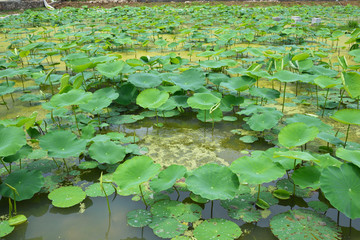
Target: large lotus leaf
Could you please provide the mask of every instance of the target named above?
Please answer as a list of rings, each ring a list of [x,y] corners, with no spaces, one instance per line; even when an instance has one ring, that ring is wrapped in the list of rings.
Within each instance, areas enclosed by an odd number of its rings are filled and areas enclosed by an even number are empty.
[[[101,74],[109,78],[114,78],[118,76],[121,72],[125,64],[125,62],[121,61],[115,61],[113,62],[109,62],[101,64],[98,64],[96,68]]]
[[[85,104],[80,104],[79,106],[82,110],[86,111],[91,112],[99,111],[106,107],[107,107],[111,104],[113,100],[118,98],[120,94],[116,92],[115,89],[111,88],[103,88],[94,92],[93,96],[91,100]]]
[[[213,218],[215,219],[212,219],[206,220],[199,225],[194,229],[194,237],[198,240],[206,240],[213,239],[226,240],[230,240],[237,239],[242,233],[242,231],[239,226],[235,223],[231,221],[223,219]]]
[[[266,129],[270,129],[277,125],[278,121],[280,120],[283,115],[281,112],[276,111],[270,112],[264,112],[256,113],[250,117],[247,121],[248,124],[252,130],[257,131],[263,131]]]
[[[324,123],[317,117],[300,114],[295,114],[295,115],[291,117],[286,119],[286,123],[291,124],[289,123],[302,122],[306,124],[310,127],[314,126],[318,128],[321,131],[328,131],[332,129],[332,126],[329,125]]]
[[[199,195],[204,198],[211,200],[219,199],[223,200],[228,199],[232,199],[235,195],[239,186],[239,181],[237,175],[232,172],[228,167],[222,166],[215,164],[207,164],[194,170],[191,175],[187,177],[186,182],[188,189],[194,193]]]
[[[308,127],[305,123],[299,122],[297,123],[292,123],[282,128],[278,136],[279,143],[284,146],[288,148],[291,148],[302,145],[312,140],[316,137],[319,132],[318,128],[316,127]]]
[[[282,240],[298,240],[303,239],[326,240],[341,240],[341,228],[333,221],[329,218],[321,214],[305,209],[299,209],[297,210],[290,210],[286,212],[278,214],[272,218],[270,222],[270,226],[271,230],[275,236]]]
[[[133,85],[129,83],[126,83],[122,85],[117,89],[117,94],[118,92],[119,96],[115,101],[119,104],[127,106],[128,105],[132,102],[134,102],[138,93],[138,92],[137,88]]]
[[[115,191],[114,187],[109,183],[102,183],[104,191],[102,189],[100,183],[95,183],[90,185],[85,189],[85,191],[86,195],[90,197],[104,197],[107,195],[108,196],[114,193]],[[105,191],[105,193],[103,192]],[[104,194],[106,193],[106,195]]]
[[[351,162],[357,166],[360,167],[360,150],[351,150],[342,148],[338,148],[336,151],[336,156],[346,161]]]
[[[340,168],[331,166],[326,168],[323,170],[320,178],[321,188],[326,197],[334,207],[343,213],[348,217],[352,219],[359,218],[360,216],[360,203],[358,200],[360,197],[360,168],[350,163],[342,164]]]
[[[16,189],[18,193],[15,197],[16,201],[20,201],[28,199],[31,199],[34,195],[40,191],[44,184],[44,178],[40,171],[29,171],[25,169],[21,169],[10,173],[3,183],[1,184],[0,188],[0,192],[2,196],[9,197],[14,199],[14,193],[12,189],[5,184],[7,184]]]
[[[92,144],[89,149],[89,153],[92,158],[96,160],[100,163],[114,164],[119,162],[123,160],[126,154],[125,150],[126,148],[120,145],[118,145],[111,141],[101,142],[100,141]]]
[[[166,190],[172,187],[176,181],[178,179],[182,178],[186,172],[187,171],[185,167],[180,165],[171,165],[166,169],[160,172],[158,176],[158,178],[153,179],[150,183],[150,187],[156,192],[158,192]]]
[[[185,90],[188,90],[195,91],[201,88],[205,85],[205,80],[204,73],[198,70],[194,69],[190,69],[185,71],[179,76],[172,78],[172,82],[178,86]]]
[[[92,97],[92,93],[90,92],[85,92],[84,90],[78,89],[73,89],[66,93],[58,94],[57,94],[52,97],[50,101],[51,105],[55,107],[63,107],[73,105],[77,105],[84,104],[90,101]]]
[[[274,152],[273,155],[274,158],[283,157],[285,157],[291,159],[296,159],[304,161],[313,161],[317,163],[320,161],[309,153],[304,151],[305,152],[299,151],[292,151],[288,150],[290,151],[284,151]]]
[[[153,218],[152,222],[148,226],[153,229],[155,235],[156,235],[162,238],[172,238],[182,234],[189,227],[185,224],[183,224],[177,220],[173,218],[165,218],[155,217],[157,218]]]
[[[21,149],[22,146],[26,144],[26,139],[24,130],[22,128],[14,127],[5,127],[1,125],[0,126],[0,157],[3,157],[15,154],[17,152]]]
[[[159,108],[162,105],[168,100],[169,96],[169,95],[167,92],[161,91],[157,89],[146,89],[139,94],[136,99],[136,103],[140,106],[144,108],[155,109]]]
[[[118,185],[121,190],[124,190],[133,187],[138,186],[143,183],[154,177],[159,171],[161,167],[159,164],[154,164],[153,160],[149,157],[145,156],[137,156],[133,158],[118,166],[116,170],[113,175],[113,181]]]
[[[0,237],[4,237],[8,235],[13,231],[15,227],[14,226],[10,226],[9,222],[7,221],[0,221]]]
[[[221,61],[211,60],[206,60],[204,61],[200,61],[199,63],[201,67],[208,68],[220,68],[227,65],[225,63]]]
[[[145,89],[148,88],[153,88],[159,86],[162,82],[162,80],[160,76],[154,74],[148,73],[136,73],[131,75],[130,74],[128,81],[137,87]]]
[[[273,162],[271,158],[267,157],[264,154],[258,157],[251,157],[245,156],[238,159],[233,162],[230,167],[231,170],[236,173],[239,174],[241,182],[245,183],[256,184],[260,184],[270,182],[277,179],[281,177],[285,174],[285,169],[284,169]]]
[[[130,226],[135,227],[144,227],[151,223],[152,221],[152,217],[150,212],[146,210],[142,209],[137,209],[127,213],[127,221]]]
[[[255,220],[251,219],[248,214],[245,213],[252,210],[249,209],[253,209],[253,205],[257,198],[249,193],[245,193],[235,197],[234,199],[221,201],[221,206],[228,210],[228,214],[229,216],[234,219],[242,219],[246,222],[250,222],[257,221],[261,218],[261,215],[259,219]]]
[[[249,89],[249,91],[252,96],[268,99],[275,99],[280,97],[280,92],[274,89],[264,88],[262,88],[253,87]]]
[[[240,76],[242,77],[237,77],[231,78],[226,82],[222,82],[220,85],[220,86],[230,90],[236,91],[241,92],[239,91],[243,91],[251,87],[256,81],[257,80],[253,78],[248,76]]]
[[[349,124],[360,125],[360,110],[358,109],[343,109],[338,111],[332,116],[329,117],[337,121],[345,124]]]
[[[190,107],[197,109],[203,110],[207,110],[211,109],[214,105],[218,104],[221,100],[221,99],[217,97],[210,93],[195,93],[192,97],[188,98],[187,102]]]
[[[318,155],[313,155],[319,160],[316,162],[314,162],[322,168],[327,168],[325,167],[331,166],[340,167],[342,163],[343,162],[333,157],[329,154],[316,154]]]
[[[357,72],[343,72],[341,75],[342,82],[344,86],[345,89],[351,98],[356,98],[360,96],[360,74]]]
[[[164,200],[156,202],[151,209],[151,213],[156,217],[176,218],[178,220],[184,222],[194,222],[198,220],[201,216],[202,209],[199,205],[195,204],[186,204],[176,201]]]
[[[306,188],[309,187],[313,189],[317,189],[320,188],[320,178],[321,172],[318,166],[306,166],[295,170],[292,175],[292,178],[295,183],[296,184],[302,188]]]
[[[62,208],[66,208],[71,207],[80,203],[86,198],[86,194],[85,193],[80,187],[74,186],[64,186],[66,187],[61,187],[56,189],[49,194],[48,197],[51,201],[52,199],[52,204],[56,207]]]
[[[114,124],[119,125],[129,123],[133,123],[138,121],[144,119],[144,116],[140,115],[118,115],[120,116],[115,116],[108,119],[107,122],[110,124]]]
[[[314,79],[315,84],[316,84],[322,88],[331,88],[336,86],[342,83],[341,82],[341,81],[337,79],[326,76],[320,76]]]
[[[23,147],[13,155],[8,156],[3,158],[4,161],[9,163],[17,161],[17,160],[27,158],[30,153],[32,152],[32,148],[28,145],[24,145]]]
[[[81,139],[77,139],[76,135],[69,131],[61,130],[50,132],[40,138],[40,142],[39,143],[41,148],[48,151],[48,156],[53,157],[59,158],[76,157],[80,155],[80,153],[84,152],[87,144],[86,140]]]
[[[9,83],[5,82],[0,83],[0,96],[2,96],[8,94],[9,94],[15,91],[16,89],[12,87],[16,84],[14,83],[16,82],[10,81],[7,82]]]

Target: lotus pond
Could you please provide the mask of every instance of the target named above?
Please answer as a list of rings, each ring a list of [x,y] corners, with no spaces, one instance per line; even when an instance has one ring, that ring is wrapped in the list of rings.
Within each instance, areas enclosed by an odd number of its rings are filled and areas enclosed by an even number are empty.
[[[26,11],[0,20],[0,112],[1,208],[0,237],[7,239],[194,239],[360,239],[360,112],[359,108],[360,86],[360,8],[351,5],[343,6],[245,7],[239,6],[183,4],[179,6],[92,8],[67,8],[51,11]],[[321,22],[312,23],[313,19],[321,17]]]

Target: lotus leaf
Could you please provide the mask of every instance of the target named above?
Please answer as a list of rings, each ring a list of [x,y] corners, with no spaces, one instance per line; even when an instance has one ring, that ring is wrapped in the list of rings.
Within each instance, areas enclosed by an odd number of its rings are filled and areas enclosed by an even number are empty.
[[[100,141],[92,144],[89,149],[89,155],[100,163],[114,164],[119,162],[123,160],[126,154],[125,149],[125,147],[118,145],[111,141],[101,142]]]
[[[15,227],[10,225],[8,221],[0,221],[0,237],[4,237],[8,235],[13,231]]]
[[[29,171],[25,169],[20,169],[9,174],[5,180],[0,187],[0,191],[1,195],[14,199],[14,193],[12,189],[5,184],[7,184],[16,189],[17,193],[15,199],[15,200],[20,201],[28,199],[31,199],[34,195],[40,191],[44,184],[44,178],[40,171]]]
[[[281,189],[278,189],[274,191],[273,194],[276,198],[284,200],[289,199],[291,195],[291,193],[285,190]]]
[[[121,72],[125,64],[125,62],[121,61],[115,61],[113,62],[109,62],[101,64],[98,64],[96,68],[101,74],[109,78],[114,78],[118,76]]]
[[[227,167],[209,163],[194,170],[191,175],[186,178],[186,182],[188,189],[194,193],[199,195],[204,198],[211,200],[220,199],[224,200],[227,199],[232,199],[235,195],[239,186],[239,182],[238,177]]]
[[[320,178],[321,172],[318,166],[306,166],[295,170],[292,176],[292,178],[295,183],[296,184],[302,188],[306,188],[309,187],[315,190],[316,189],[320,188]]]
[[[351,98],[356,98],[360,96],[360,74],[357,72],[343,72],[341,75],[342,82],[344,86],[345,89]]]
[[[228,220],[215,218],[213,219],[206,220],[199,225],[194,229],[194,237],[198,240],[206,240],[213,239],[230,240],[237,239],[242,233],[242,232],[239,226],[235,223]]]
[[[151,223],[152,221],[152,217],[150,212],[146,210],[141,209],[137,209],[127,213],[127,221],[130,226],[135,227],[144,227]]]
[[[186,204],[176,201],[164,200],[156,202],[151,209],[151,213],[156,217],[176,218],[178,220],[184,222],[194,222],[198,220],[201,216],[202,209],[199,205],[193,204]]]
[[[130,75],[128,81],[134,85],[135,86],[143,89],[152,88],[159,86],[162,82],[162,79],[157,75],[149,73],[137,73]]]
[[[164,170],[159,173],[158,178],[153,179],[150,183],[150,187],[156,192],[158,192],[166,190],[172,187],[176,181],[184,176],[186,172],[187,171],[185,167],[180,165],[171,165],[166,169]]]
[[[360,196],[360,168],[356,166],[351,163],[341,164],[340,168],[331,166],[324,169],[321,174],[320,181],[321,185],[321,189],[326,197],[334,207],[343,213],[348,217],[352,219],[359,218],[360,216],[360,204],[357,200]]]
[[[292,210],[277,215],[272,218],[270,222],[270,226],[271,230],[275,236],[282,240],[309,239],[327,240],[331,239],[335,240],[337,239],[341,240],[341,230],[339,226],[329,218],[323,215],[318,214],[310,210],[302,209]]]
[[[155,217],[149,225],[149,227],[153,229],[155,235],[156,235],[162,238],[170,238],[175,237],[184,233],[188,226],[184,224],[173,218],[167,218]]]
[[[129,83],[128,83],[121,85],[117,90],[117,94],[118,92],[119,96],[115,101],[119,104],[127,106],[128,105],[132,102],[134,102],[138,93],[138,92],[137,88],[133,85]]]
[[[27,217],[25,215],[19,214],[21,215],[17,215],[12,217],[8,220],[10,226],[16,226],[21,224],[27,221]]]
[[[113,175],[113,181],[118,185],[121,190],[125,190],[133,187],[138,186],[143,183],[154,177],[159,172],[160,168],[160,164],[154,164],[153,160],[149,157],[145,156],[136,156],[120,165],[119,165]]]
[[[351,150],[342,148],[338,148],[336,151],[336,156],[346,161],[351,162],[357,166],[360,167],[360,150]]]
[[[291,72],[286,70],[281,70],[283,71],[276,72],[273,76],[273,77],[271,78],[276,79],[282,82],[295,82],[302,79],[301,75],[297,74]]]
[[[192,97],[188,98],[187,102],[190,107],[197,109],[203,110],[207,110],[211,109],[214,105],[218,104],[221,100],[221,99],[217,97],[210,93],[195,93]]]
[[[322,88],[331,88],[341,84],[341,81],[338,80],[327,76],[320,76],[314,79],[315,84],[316,84]]]
[[[293,192],[294,188],[294,183],[287,179],[282,179],[278,181],[277,180],[276,186],[278,189],[282,189],[291,192]],[[295,195],[299,197],[306,198],[311,197],[312,193],[310,189],[301,189],[299,186],[295,185]]]
[[[162,105],[168,100],[169,96],[170,95],[166,92],[161,91],[157,89],[146,89],[139,94],[136,99],[136,103],[140,106],[144,108],[155,109],[159,108]]]
[[[288,148],[291,148],[305,144],[315,138],[319,132],[318,128],[316,127],[309,127],[304,123],[300,122],[298,123],[292,123],[286,126],[282,129],[281,130],[278,136],[279,143],[284,146]]]
[[[4,127],[0,124],[0,157],[2,157],[12,155],[19,151],[24,144],[25,146],[26,142],[25,133],[23,129],[16,127]]]
[[[237,77],[231,78],[226,82],[222,82],[220,85],[220,86],[230,90],[236,91],[241,92],[239,91],[244,91],[252,86],[256,81],[254,78],[247,76],[240,76],[242,77]]]
[[[255,113],[246,121],[252,130],[257,131],[263,131],[266,129],[270,129],[276,126],[278,122],[282,117],[283,115],[281,112],[277,111],[267,111],[265,112]]]
[[[48,151],[48,155],[51,157],[62,158],[74,157],[79,156],[81,152],[84,152],[87,144],[86,140],[81,139],[77,139],[76,135],[69,131],[63,130],[55,130],[57,131],[50,132],[40,138],[40,142],[39,143],[41,148]]]
[[[313,208],[315,211],[320,212],[324,212],[328,210],[329,208],[329,207],[326,203],[319,201],[312,201],[308,202],[309,207]]]
[[[0,96],[2,96],[8,94],[9,94],[15,91],[16,89],[12,87],[16,84],[14,83],[16,82],[10,81],[7,82],[9,83],[5,82],[0,83]]]
[[[360,125],[360,110],[356,109],[343,109],[338,111],[332,116],[329,117],[337,121],[345,124],[349,124]]]
[[[252,96],[268,99],[275,99],[280,97],[280,92],[276,90],[267,88],[261,88],[253,87],[249,89],[249,91]]]
[[[178,86],[185,90],[188,90],[195,91],[201,88],[205,85],[205,80],[204,73],[198,70],[194,69],[190,69],[185,71],[179,76],[172,78],[172,82]]]
[[[111,104],[113,100],[117,99],[119,95],[113,88],[103,88],[94,92],[92,99],[88,102],[84,104],[80,104],[79,106],[82,110],[90,112],[98,112],[102,110],[103,108],[107,107]]]
[[[215,109],[215,110],[210,113],[210,110],[198,111],[200,112],[196,115],[197,119],[198,119],[203,122],[221,122],[223,119],[223,114],[219,107]]]
[[[98,167],[99,163],[95,161],[84,161],[82,162],[77,166],[81,169],[93,169],[97,167]]]
[[[52,204],[56,207],[62,208],[66,208],[71,207],[78,204],[83,201],[86,197],[86,195],[84,191],[79,187],[75,186],[64,186],[66,187],[61,187],[56,189],[49,194],[48,197],[51,201],[52,199]]]
[[[13,155],[8,156],[3,159],[4,161],[10,163],[18,160],[21,159],[27,158],[28,155],[32,152],[32,148],[28,145],[24,145],[23,147]]]
[[[58,94],[57,94],[52,97],[50,101],[51,105],[55,107],[64,107],[72,105],[77,105],[84,104],[90,101],[92,97],[92,93],[79,89],[73,89],[66,93]]]
[[[106,193],[106,195],[105,194],[101,188],[101,187],[100,183],[96,183],[89,185],[85,190],[86,195],[90,197],[104,197],[107,195],[108,196],[114,193],[115,191],[114,187],[109,183],[103,183],[103,187]]]
[[[307,152],[295,151],[284,151],[280,152],[275,152],[273,153],[275,158],[280,157],[285,157],[291,159],[298,159],[304,161],[310,161],[319,162],[319,160],[311,155],[311,154]]]
[[[241,137],[238,139],[245,143],[252,143],[259,140],[258,137],[254,136],[245,136]]]

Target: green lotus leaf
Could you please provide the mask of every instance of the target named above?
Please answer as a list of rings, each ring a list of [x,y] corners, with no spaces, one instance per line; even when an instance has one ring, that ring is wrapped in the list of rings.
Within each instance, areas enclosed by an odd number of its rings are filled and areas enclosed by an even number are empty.
[[[345,124],[349,124],[360,125],[360,110],[358,109],[343,109],[338,111],[332,116],[329,117],[337,121]]]
[[[27,221],[27,217],[25,215],[19,214],[21,215],[17,215],[12,217],[8,220],[10,226],[16,226],[26,222]]]
[[[77,139],[76,135],[69,131],[61,130],[55,130],[57,131],[50,132],[40,138],[40,142],[39,143],[41,148],[48,151],[48,155],[51,157],[61,158],[76,157],[80,155],[80,153],[84,152],[87,144],[86,140],[81,139]]]
[[[245,183],[256,184],[260,184],[270,182],[277,179],[281,177],[285,174],[285,169],[284,169],[273,162],[272,159],[264,155],[260,157],[250,157],[246,156],[239,158],[233,162],[230,167],[231,170],[236,173],[239,174],[241,182]]]
[[[32,147],[29,146],[29,145],[25,145],[21,147],[19,151],[18,151],[13,155],[8,156],[3,158],[4,161],[10,163],[17,161],[17,160],[27,158],[28,156],[32,151]]]
[[[221,61],[211,60],[206,60],[204,61],[200,61],[199,63],[201,67],[208,68],[220,68],[227,65],[225,63]]]
[[[278,189],[282,189],[287,191],[293,193],[294,187],[294,183],[288,179],[282,179],[278,181],[277,180],[276,186]],[[311,197],[312,193],[312,191],[311,190],[307,188],[305,189],[301,189],[299,186],[295,185],[295,195],[299,197],[306,198]]]
[[[308,54],[310,53],[298,53],[300,54],[295,54],[297,55],[293,56],[291,60],[294,61],[301,61],[306,59],[311,56]]]
[[[128,105],[132,102],[134,102],[138,93],[138,92],[137,88],[133,85],[129,83],[126,83],[122,85],[117,89],[117,94],[118,92],[119,96],[115,101],[116,103],[127,106]]]
[[[195,91],[201,88],[205,85],[205,80],[204,73],[196,69],[190,69],[185,71],[180,75],[173,78],[172,77],[172,82],[178,86],[185,90],[188,90]]]
[[[319,167],[315,166],[306,166],[295,170],[292,175],[292,178],[295,183],[296,184],[302,188],[306,188],[309,187],[315,190],[319,188],[320,188],[320,178],[321,172]]]
[[[342,72],[341,77],[341,79],[345,89],[351,98],[355,98],[354,99],[360,96],[360,74],[357,72]]]
[[[194,193],[199,195],[204,198],[211,200],[220,199],[224,200],[227,199],[232,199],[235,195],[239,186],[239,182],[238,178],[228,167],[222,166],[215,164],[210,163],[200,167],[194,170],[191,175],[186,178],[186,182],[188,189]]]
[[[119,75],[124,67],[125,63],[124,61],[115,61],[113,62],[109,62],[101,64],[98,64],[96,68],[101,74],[111,79],[116,77],[119,76]]]
[[[336,151],[336,156],[346,161],[351,162],[357,166],[360,167],[360,150],[351,150],[342,148],[338,148]]]
[[[337,79],[326,76],[320,76],[314,79],[315,84],[316,84],[322,88],[331,88],[341,84],[341,81]]]
[[[276,215],[271,219],[270,224],[270,228],[274,235],[280,239],[284,240],[307,239],[327,240],[331,239],[336,240],[336,239],[341,240],[341,228],[334,222],[329,218],[323,215],[317,213],[310,210],[302,209],[297,210],[292,210]]]
[[[249,89],[249,91],[252,96],[268,99],[275,99],[280,97],[280,92],[274,89],[264,88],[253,87]]]
[[[31,199],[34,195],[40,191],[44,184],[44,178],[40,171],[29,171],[25,169],[20,169],[9,174],[5,180],[0,187],[0,191],[1,195],[14,199],[14,193],[11,188],[7,186],[7,184],[16,189],[18,193],[15,197],[16,201],[20,201],[28,199]]]
[[[107,195],[108,196],[114,193],[115,191],[114,187],[109,183],[103,183],[103,187],[106,193],[106,195],[105,194],[101,188],[101,187],[100,183],[96,183],[89,185],[85,190],[86,195],[90,197],[104,197]]]
[[[10,225],[8,221],[0,221],[0,237],[4,237],[8,235],[13,231],[15,227]]]
[[[4,95],[12,93],[16,90],[13,86],[15,85],[15,82],[11,81],[9,81],[7,82],[9,83],[5,82],[0,83],[0,96],[4,96]]]
[[[167,168],[159,173],[158,178],[153,179],[150,183],[150,187],[156,192],[158,192],[166,190],[172,187],[176,181],[184,176],[186,172],[187,171],[185,167],[180,165],[172,165]]]
[[[326,203],[319,201],[312,201],[308,202],[309,207],[313,208],[315,211],[320,212],[324,212],[328,210],[329,208],[329,207]]]
[[[256,81],[257,80],[253,78],[248,76],[243,76],[239,77],[235,77],[231,78],[226,82],[222,82],[220,85],[220,86],[229,90],[238,91],[238,92],[243,91],[250,88]]]
[[[168,100],[169,96],[170,95],[166,92],[161,91],[157,89],[146,89],[139,94],[136,99],[136,103],[140,106],[144,108],[155,109],[159,108],[162,105]]]
[[[107,107],[111,104],[113,100],[117,99],[119,95],[113,88],[103,88],[94,92],[92,97],[90,101],[84,104],[80,104],[79,107],[83,110],[89,112],[97,112],[102,111],[102,109]]]
[[[285,190],[281,189],[278,189],[274,191],[273,194],[276,198],[284,200],[289,199],[291,195],[291,193]]]
[[[118,145],[111,141],[102,142],[98,141],[100,142],[95,142],[90,146],[89,151],[89,155],[100,163],[114,164],[119,162],[123,160],[126,154],[125,150],[126,148],[120,145]]]
[[[147,181],[157,175],[161,167],[159,164],[154,164],[153,160],[149,157],[145,156],[136,156],[131,159],[126,161],[122,164],[118,166],[113,175],[113,181],[118,185],[121,190],[123,190],[137,186]]]
[[[77,166],[81,169],[93,169],[97,167],[98,167],[99,163],[96,161],[84,161],[82,162]]]
[[[297,74],[291,72],[286,70],[281,70],[283,71],[276,72],[273,76],[273,77],[271,78],[276,79],[282,82],[295,82],[302,79],[301,75]]]
[[[282,112],[274,111],[272,112],[268,111],[266,112],[262,112],[253,114],[250,118],[246,121],[252,130],[257,131],[263,131],[266,129],[270,129],[274,127],[278,124],[278,121],[282,118],[283,114],[280,113]]]
[[[284,146],[288,148],[291,148],[305,144],[310,141],[314,139],[318,135],[319,131],[317,127],[308,127],[305,123],[299,122],[297,123],[292,123],[282,128],[278,136],[279,143]]]
[[[191,192],[189,198],[190,196],[191,200],[197,203],[203,204],[208,202],[210,200],[201,197],[200,195],[195,194]]]
[[[304,161],[310,161],[319,162],[319,160],[311,155],[311,154],[307,152],[295,151],[283,151],[279,152],[274,152],[273,155],[275,159],[279,157],[285,157],[291,159],[298,159]]]
[[[245,193],[235,197],[234,199],[221,201],[221,206],[228,210],[228,214],[229,216],[234,219],[242,219],[246,222],[250,222],[257,221],[261,218],[261,216],[257,216],[260,218],[254,217],[258,214],[252,212],[253,207],[253,203],[256,201],[256,197],[255,197],[249,193]],[[251,212],[250,214],[247,212]]]
[[[144,119],[144,116],[138,115],[121,115],[119,116],[115,116],[108,119],[107,122],[111,124],[121,125],[122,124],[133,123],[138,121]]]
[[[360,203],[358,200],[360,196],[360,168],[350,163],[345,163],[347,164],[342,164],[340,168],[331,166],[324,169],[321,174],[320,181],[321,185],[321,189],[326,197],[334,207],[343,213],[348,217],[352,219],[359,218],[360,216]]]
[[[85,193],[80,187],[74,186],[64,186],[66,187],[61,187],[56,189],[49,194],[48,197],[51,201],[52,199],[52,204],[56,207],[62,208],[66,208],[74,206],[80,203],[86,198],[86,194]]]
[[[332,129],[332,126],[329,125],[324,123],[317,117],[300,114],[296,114],[290,118],[288,118],[286,119],[286,123],[289,124],[297,122],[302,122],[309,126],[310,127],[314,126],[318,128],[321,131],[328,131]]]
[[[22,146],[26,144],[26,139],[24,130],[22,128],[14,127],[5,127],[1,125],[0,126],[0,157],[10,156],[11,155],[15,154],[20,150]]]
[[[223,119],[223,114],[219,107],[215,109],[215,110],[210,113],[210,110],[207,110],[199,111],[197,115],[196,114],[197,119],[198,119],[203,122],[221,122]]]
[[[153,229],[155,235],[156,235],[162,238],[172,238],[177,236],[183,234],[188,227],[187,225],[183,224],[177,220],[173,218],[165,218],[155,217],[149,225],[149,227]]]
[[[130,74],[128,81],[134,85],[135,86],[139,88],[145,89],[150,88],[154,88],[158,86],[162,83],[162,80],[160,76],[154,74],[148,73],[136,73],[131,75]]]
[[[215,218],[213,219],[206,220],[199,225],[194,229],[194,237],[198,240],[206,240],[213,239],[230,240],[237,239],[242,233],[242,231],[239,226],[235,223],[228,220]]]
[[[156,202],[151,209],[151,213],[156,217],[176,218],[178,220],[184,222],[194,222],[200,219],[201,215],[202,209],[199,205],[193,204],[186,204],[176,201],[164,200]]]
[[[51,98],[50,102],[53,107],[64,107],[73,105],[77,105],[84,104],[90,101],[92,97],[92,93],[90,92],[85,92],[84,90],[78,89],[73,89],[69,91],[70,92],[55,95]]]
[[[135,227],[144,227],[151,223],[152,221],[152,217],[150,212],[146,210],[142,209],[137,209],[127,213],[127,221],[130,226]]]
[[[210,93],[195,93],[192,97],[188,98],[187,102],[190,107],[197,109],[203,110],[207,110],[211,109],[214,105],[218,104],[221,100],[221,99],[217,97]]]
[[[330,166],[340,167],[342,163],[342,162],[337,159],[333,157],[329,154],[316,154],[318,155],[314,155],[318,160],[319,161],[315,162],[316,164],[322,168],[322,169],[327,167]]]

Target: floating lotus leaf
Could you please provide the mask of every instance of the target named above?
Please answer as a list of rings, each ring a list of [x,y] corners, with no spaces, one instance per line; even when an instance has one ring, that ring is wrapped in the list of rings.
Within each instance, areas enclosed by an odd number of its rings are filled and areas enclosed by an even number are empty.
[[[210,93],[195,93],[192,97],[188,98],[187,102],[190,107],[197,109],[203,110],[207,110],[211,109],[214,105],[218,104],[221,100],[221,99],[217,97]]]
[[[0,237],[4,237],[8,235],[13,231],[15,227],[10,225],[8,221],[0,221]]]
[[[40,191],[44,184],[44,178],[40,171],[29,171],[25,169],[20,169],[9,174],[5,180],[0,187],[0,191],[1,195],[14,199],[14,194],[12,189],[5,184],[7,184],[16,189],[19,195],[16,194],[16,201],[20,201],[28,199],[31,199],[34,195]]]
[[[172,82],[178,86],[185,90],[188,90],[195,91],[201,88],[205,85],[205,78],[204,73],[198,70],[194,69],[190,69],[185,71],[180,75],[173,78],[172,77]]]
[[[8,220],[10,226],[16,226],[21,224],[27,221],[27,217],[25,215],[19,214],[21,215],[17,215],[12,217]]]
[[[309,207],[313,208],[315,211],[320,212],[324,212],[328,210],[329,208],[329,206],[323,202],[319,201],[312,201],[308,202]]]
[[[194,193],[199,195],[204,198],[211,200],[220,199],[224,200],[227,199],[232,199],[235,195],[239,186],[239,182],[238,177],[227,167],[209,163],[194,170],[191,175],[187,177],[186,182],[188,189]]]
[[[55,95],[51,98],[50,102],[53,107],[64,107],[72,105],[77,105],[84,104],[90,101],[92,97],[92,93],[79,89],[73,89],[69,91],[70,92]]]
[[[102,189],[101,188],[100,183],[96,183],[89,185],[85,190],[86,195],[90,197],[105,197],[105,195]],[[103,187],[105,191],[107,196],[108,196],[114,193],[115,191],[114,187],[109,183],[103,183]]]
[[[98,167],[99,163],[96,161],[85,161],[83,162],[82,162],[77,166],[81,169],[93,169],[97,167]]]
[[[64,186],[66,187],[61,187],[56,189],[49,194],[48,197],[51,201],[52,199],[52,204],[56,207],[62,208],[66,208],[71,207],[80,203],[86,198],[86,194],[85,193],[80,187],[74,186]]]
[[[216,218],[212,219],[206,220],[199,225],[194,229],[194,237],[198,240],[206,240],[213,239],[230,240],[237,239],[242,233],[242,232],[239,226],[235,223],[224,219],[219,219]]]
[[[162,105],[168,100],[169,96],[170,95],[166,92],[161,91],[157,89],[146,89],[139,94],[136,99],[136,103],[140,106],[144,108],[155,109],[159,108]]]
[[[245,143],[252,143],[259,140],[258,137],[254,136],[245,136],[241,137],[238,139]]]
[[[145,156],[138,156],[126,161],[117,168],[113,175],[113,181],[118,185],[121,190],[138,186],[143,183],[154,177],[159,171],[161,167],[159,164],[154,164],[153,160],[149,157]]]
[[[100,141],[92,144],[89,149],[89,155],[100,163],[114,164],[119,162],[123,160],[126,154],[125,149],[125,147],[118,145],[111,141],[101,142]]]
[[[357,72],[342,72],[341,76],[342,82],[344,86],[345,89],[351,98],[356,98],[360,96],[360,74]]]
[[[135,227],[144,227],[151,223],[152,221],[152,217],[150,212],[146,210],[142,209],[137,209],[127,213],[127,221],[130,226]]]
[[[15,154],[17,152],[21,149],[22,146],[26,144],[26,139],[24,130],[22,128],[14,127],[4,127],[0,124],[0,157],[3,157]]]
[[[310,210],[302,209],[292,210],[277,215],[272,218],[270,222],[270,226],[271,230],[275,236],[282,240],[314,239],[321,240],[341,240],[341,228],[334,222],[329,218],[323,215],[314,212]]]
[[[349,124],[360,125],[360,110],[358,109],[343,109],[338,111],[332,116],[329,117],[337,121],[345,124]]]
[[[109,78],[113,78],[118,77],[124,67],[125,63],[124,61],[116,61],[112,62],[109,62],[101,64],[98,64],[96,68],[101,74]]]
[[[360,203],[358,200],[360,197],[360,168],[350,163],[345,163],[347,164],[342,164],[340,168],[331,166],[324,169],[321,174],[320,181],[321,185],[321,189],[326,197],[334,207],[343,213],[348,217],[352,219],[359,218],[360,216]]]
[[[193,204],[185,204],[177,201],[163,200],[158,202],[157,202],[153,205],[151,209],[151,213],[156,217],[176,218],[178,220],[184,222],[194,222],[200,219],[201,215],[202,209],[199,205]]]
[[[109,118],[107,122],[111,124],[121,125],[122,124],[133,123],[138,121],[144,119],[144,116],[140,115],[118,115],[120,116],[116,116]]]
[[[263,131],[266,129],[270,129],[276,126],[283,115],[281,112],[277,111],[267,111],[265,112],[255,113],[246,121],[252,130],[257,131]]]
[[[172,238],[177,236],[183,234],[188,227],[186,224],[183,224],[177,220],[173,218],[165,218],[155,217],[157,218],[153,218],[152,223],[149,224],[149,227],[153,229],[155,235],[156,235],[162,238]]]
[[[87,144],[86,140],[81,139],[77,139],[76,135],[69,131],[61,130],[55,130],[57,131],[50,132],[40,138],[40,142],[39,143],[41,148],[48,151],[48,155],[51,157],[61,158],[76,157],[80,155],[80,153],[84,152]]]
[[[180,165],[171,165],[166,169],[160,172],[158,176],[158,178],[153,179],[150,183],[150,187],[156,192],[158,192],[166,190],[172,187],[176,181],[177,180],[183,177],[186,172],[187,171],[185,167]]]
[[[154,88],[158,86],[162,83],[162,80],[160,76],[154,74],[148,73],[137,73],[130,75],[128,81],[134,85],[135,86],[144,89],[150,88]]]
[[[236,173],[239,174],[241,182],[253,184],[260,184],[270,182],[277,179],[281,177],[285,174],[285,169],[284,169],[273,162],[272,159],[264,155],[261,157],[251,157],[245,156],[238,159],[233,162],[230,167],[231,170]]]
[[[309,187],[313,189],[317,189],[320,188],[320,178],[321,172],[319,167],[315,166],[306,166],[295,170],[292,175],[292,178],[294,182],[302,188],[306,188]]]
[[[297,123],[292,123],[286,126],[282,129],[281,130],[278,136],[279,143],[284,146],[288,148],[291,148],[302,145],[312,140],[316,137],[319,132],[318,128],[316,127],[308,127],[305,123],[299,122]]]
[[[252,211],[253,207],[253,203],[256,201],[256,197],[255,197],[249,193],[245,194],[242,194],[238,196],[237,195],[234,199],[221,201],[221,206],[228,210],[228,214],[229,216],[234,219],[242,219],[246,222],[250,222],[257,221],[261,218],[260,212],[256,218],[257,214],[253,212]],[[248,212],[252,212],[249,214]]]

